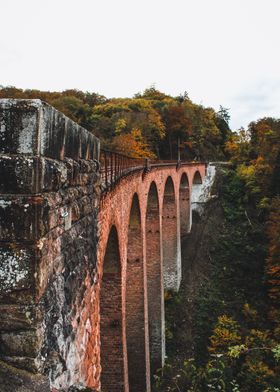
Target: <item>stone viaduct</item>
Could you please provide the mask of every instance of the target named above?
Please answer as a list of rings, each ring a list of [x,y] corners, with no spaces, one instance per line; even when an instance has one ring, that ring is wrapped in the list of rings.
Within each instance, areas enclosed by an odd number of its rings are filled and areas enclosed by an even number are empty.
[[[28,373],[45,375],[50,390],[64,390],[73,385],[83,385],[102,392],[150,392],[150,376],[164,363],[165,351],[164,320],[164,290],[179,290],[181,276],[181,238],[191,230],[191,197],[193,189],[200,186],[206,173],[206,164],[198,163],[136,160],[108,152],[100,151],[99,140],[94,136],[48,105],[38,100],[20,100],[6,99],[0,101],[0,357],[0,367],[6,364],[16,369],[23,369]]]

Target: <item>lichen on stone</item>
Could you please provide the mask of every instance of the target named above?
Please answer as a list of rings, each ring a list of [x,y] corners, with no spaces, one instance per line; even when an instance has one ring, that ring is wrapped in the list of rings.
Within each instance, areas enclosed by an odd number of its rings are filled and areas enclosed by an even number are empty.
[[[28,257],[27,252],[24,250],[14,251],[10,249],[0,249],[0,291],[9,292],[14,289],[23,288],[25,287],[26,280],[29,274],[28,269],[26,265],[26,260]]]

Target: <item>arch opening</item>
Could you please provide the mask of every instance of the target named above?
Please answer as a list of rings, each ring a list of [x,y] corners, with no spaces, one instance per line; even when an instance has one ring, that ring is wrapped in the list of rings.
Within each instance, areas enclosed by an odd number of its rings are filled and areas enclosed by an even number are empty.
[[[179,196],[180,218],[180,228],[181,238],[185,236],[189,233],[190,229],[190,201],[189,184],[188,177],[186,173],[183,173],[181,177],[179,192]]]
[[[107,392],[115,392],[124,391],[124,363],[123,354],[122,331],[122,309],[121,268],[119,248],[119,241],[116,227],[112,225],[108,239],[103,264],[103,273],[100,296],[100,325],[101,347],[101,381],[102,391]]]
[[[200,172],[197,170],[194,175],[193,181],[193,185],[197,185],[202,184],[202,178]]]
[[[126,335],[127,345],[128,367],[129,391],[133,392],[146,391],[146,366],[145,331],[145,317],[144,294],[144,281],[143,252],[141,226],[141,219],[139,201],[136,193],[133,198],[130,214],[127,243],[127,265],[126,288]]]
[[[164,193],[162,217],[162,225],[163,247],[163,262],[164,284],[164,289],[178,291],[181,278],[181,265],[178,232],[177,207],[175,197],[175,190],[172,178],[169,176],[166,181]]]
[[[201,194],[202,186],[202,178],[200,172],[197,170],[194,175],[192,184],[191,197],[191,204],[190,223],[190,229],[192,225],[193,215],[193,211],[199,209],[199,199]]]
[[[200,192],[201,194],[202,182],[202,178],[200,172],[197,170],[194,175],[193,179],[192,188],[191,200],[192,206],[192,210],[194,204],[199,202]]]
[[[148,312],[149,328],[150,365],[151,370],[151,374],[155,374],[156,370],[164,365],[165,351],[164,314],[164,304],[163,281],[162,261],[161,238],[160,227],[159,204],[157,188],[155,183],[153,182],[148,193],[146,219],[146,251],[147,273]]]

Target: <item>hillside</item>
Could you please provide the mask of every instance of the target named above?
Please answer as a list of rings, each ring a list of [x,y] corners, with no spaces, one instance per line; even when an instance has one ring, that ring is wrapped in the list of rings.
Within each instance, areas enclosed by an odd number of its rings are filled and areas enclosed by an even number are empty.
[[[103,147],[137,158],[141,157],[167,159],[177,159],[179,142],[181,154],[181,159],[192,160],[218,160],[225,159],[225,143],[231,134],[228,124],[229,116],[227,109],[221,107],[219,112],[215,112],[213,108],[207,108],[192,102],[186,93],[177,97],[172,97],[161,92],[152,87],[147,89],[142,93],[137,94],[132,98],[116,98],[108,99],[100,94],[85,92],[77,90],[66,90],[62,92],[48,92],[36,90],[23,90],[12,87],[1,87],[0,92],[0,98],[37,98],[47,102],[101,139]]]

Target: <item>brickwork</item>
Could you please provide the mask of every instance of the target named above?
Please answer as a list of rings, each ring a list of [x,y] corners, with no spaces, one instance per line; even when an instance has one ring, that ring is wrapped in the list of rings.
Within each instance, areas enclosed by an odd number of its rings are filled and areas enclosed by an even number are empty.
[[[149,191],[146,218],[146,244],[147,276],[148,306],[149,333],[150,351],[150,358],[151,374],[154,374],[157,369],[163,366],[165,353],[164,316],[163,275],[161,237],[161,230],[159,210],[159,201],[155,183],[153,182]]]
[[[143,252],[140,213],[138,198],[135,195],[134,197],[131,209],[129,226],[128,231],[127,260],[126,300],[126,335],[128,359],[129,392],[135,392],[144,391],[146,388],[146,371],[145,330],[144,291],[144,280],[143,257]]]
[[[119,244],[116,229],[113,225],[111,229],[106,249],[101,287],[100,306],[100,323],[101,345],[101,382],[102,392],[120,392],[124,391],[124,366],[122,336],[122,309],[121,286],[121,268],[119,252]]]
[[[180,214],[179,197],[179,191],[182,174],[187,173],[191,187],[194,173],[199,170],[203,179],[205,172],[205,165],[198,165],[183,166],[178,169],[175,165],[153,168],[145,175],[140,171],[123,178],[112,191],[102,194],[98,220],[99,224],[99,241],[97,255],[97,275],[101,277],[106,246],[112,225],[116,227],[118,233],[122,271],[122,315],[123,337],[124,378],[125,382],[124,391],[128,392],[129,364],[127,338],[128,334],[126,320],[131,319],[126,308],[128,300],[132,302],[136,300],[128,297],[138,296],[139,292],[134,294],[130,287],[132,269],[129,260],[133,259],[132,254],[143,254],[143,268],[144,280],[142,274],[137,272],[137,284],[138,290],[143,281],[144,299],[144,318],[137,320],[134,327],[140,326],[144,325],[146,368],[146,389],[142,387],[137,392],[150,391],[150,361],[153,373],[155,365],[164,359],[164,307],[162,294],[161,312],[158,311],[158,293],[154,294],[152,286],[155,282],[153,278],[155,268],[160,267],[155,263],[149,263],[154,258],[149,258],[151,254],[158,254],[158,232],[160,232],[160,244],[164,245],[163,233],[166,228],[166,236],[171,236],[169,222],[163,218],[165,205],[164,200],[165,187],[167,179],[171,176],[174,186],[173,205],[166,203],[176,216]],[[132,225],[129,229],[130,216],[132,201],[136,194],[139,201],[141,222],[141,238],[139,231]],[[156,226],[154,203],[148,204],[149,192],[153,182],[158,196],[159,220],[159,230]],[[153,326],[159,326],[159,314],[161,318],[161,328],[157,334]],[[160,278],[163,292],[163,273]],[[180,226],[176,225],[177,238]],[[132,222],[137,222],[134,215]],[[174,199],[177,207],[174,210]],[[174,246],[178,246],[178,238]],[[143,366],[139,366],[143,374]],[[149,230],[152,230],[152,235],[149,235]],[[157,311],[152,307],[157,305]],[[155,284],[159,285],[158,278]],[[133,278],[135,282],[136,273]],[[142,252],[139,250],[142,245]],[[160,340],[162,345],[160,349]]]
[[[181,178],[179,194],[180,216],[180,225],[181,233],[180,231],[181,237],[185,236],[189,233],[190,229],[190,209],[191,205],[190,200],[189,183],[187,175],[184,173]]]

